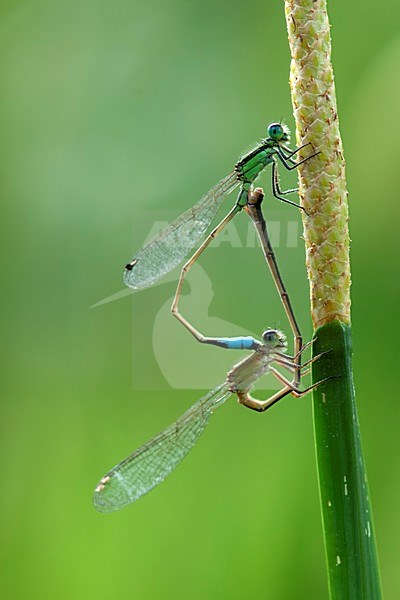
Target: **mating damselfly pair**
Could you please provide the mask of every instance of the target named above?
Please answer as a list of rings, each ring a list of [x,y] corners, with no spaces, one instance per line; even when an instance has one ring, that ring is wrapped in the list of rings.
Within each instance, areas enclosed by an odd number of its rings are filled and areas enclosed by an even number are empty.
[[[237,394],[239,403],[253,410],[264,411],[288,394],[300,398],[321,382],[302,390],[299,385],[303,371],[314,359],[302,364],[302,353],[310,344],[303,345],[302,338],[288,295],[278,268],[261,207],[264,195],[262,188],[253,188],[254,182],[268,164],[272,166],[271,182],[273,197],[304,210],[301,206],[285,198],[298,189],[280,190],[278,162],[291,171],[319,153],[315,151],[297,162],[294,158],[304,146],[292,150],[288,145],[290,133],[287,127],[279,122],[268,126],[268,136],[254,149],[238,161],[233,172],[218,183],[196,204],[163,229],[145,245],[125,268],[124,281],[130,287],[137,290],[149,287],[179,264],[196,245],[211,223],[224,198],[240,185],[239,195],[233,207],[183,266],[172,305],[172,313],[200,343],[215,345],[227,349],[245,349],[253,352],[229,371],[224,382],[198,401],[175,422],[113,468],[101,479],[94,493],[95,508],[102,512],[116,511],[141,497],[162,481],[179,463],[193,446],[206,426],[213,411],[232,394]],[[267,329],[258,340],[251,337],[205,337],[179,312],[179,300],[185,276],[206,248],[233,218],[243,209],[254,223],[266,259],[286,313],[294,339],[294,355],[289,355],[286,350],[286,337],[277,329]],[[265,373],[270,373],[283,384],[282,389],[264,401],[252,397],[250,393],[256,381]],[[286,369],[292,375],[290,380],[275,367]]]

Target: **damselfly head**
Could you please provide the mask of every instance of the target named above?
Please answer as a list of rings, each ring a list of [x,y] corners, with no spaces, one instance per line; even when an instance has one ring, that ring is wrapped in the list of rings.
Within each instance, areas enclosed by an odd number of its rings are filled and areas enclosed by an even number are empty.
[[[272,349],[280,348],[281,349],[285,349],[287,345],[286,337],[284,333],[277,329],[267,329],[262,335],[262,339],[265,346]]]
[[[290,139],[290,131],[288,127],[284,124],[280,123],[273,123],[269,125],[267,130],[268,136],[272,141],[279,142],[288,142]]]

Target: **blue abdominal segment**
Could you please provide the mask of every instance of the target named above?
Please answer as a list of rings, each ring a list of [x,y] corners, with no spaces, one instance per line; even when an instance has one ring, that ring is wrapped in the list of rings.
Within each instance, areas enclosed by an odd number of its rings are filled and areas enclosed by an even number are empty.
[[[244,337],[236,337],[222,338],[218,338],[218,340],[224,348],[229,349],[236,349],[240,350],[241,349],[252,350],[257,348],[260,343],[251,336]]]

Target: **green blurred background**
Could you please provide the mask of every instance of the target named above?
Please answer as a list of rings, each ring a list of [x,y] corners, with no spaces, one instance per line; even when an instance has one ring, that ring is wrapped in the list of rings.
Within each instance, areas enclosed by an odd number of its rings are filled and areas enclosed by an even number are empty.
[[[197,447],[167,482],[130,508],[112,515],[97,514],[91,503],[92,488],[110,467],[182,413],[205,389],[222,381],[227,368],[239,358],[197,345],[172,319],[157,329],[152,324],[172,297],[177,274],[158,287],[89,309],[96,302],[122,290],[121,268],[142,243],[156,218],[171,218],[195,202],[211,186],[230,171],[240,153],[264,136],[267,123],[282,117],[293,126],[288,81],[289,57],[282,2],[173,1],[2,1],[0,9],[0,76],[3,326],[1,531],[2,596],[8,599],[213,598],[326,599],[327,588],[314,453],[310,399],[285,401],[262,417],[229,401],[216,415]],[[330,2],[335,73],[351,203],[354,351],[357,396],[386,598],[399,598],[399,509],[400,501],[397,373],[399,180],[398,175],[400,30],[400,5],[395,0]],[[242,244],[224,243],[208,252],[201,264],[205,283],[212,282],[212,294],[203,302],[201,278],[195,295],[187,285],[184,311],[211,336],[259,332],[269,325],[287,327],[259,251],[246,247],[247,220],[240,214],[236,230]],[[281,239],[277,252],[304,331],[310,334],[303,245],[292,248]],[[300,222],[296,210],[267,201],[266,212],[277,223]],[[178,389],[179,372],[196,374],[192,389]],[[170,358],[161,370],[158,342]],[[290,186],[296,179],[283,177]],[[225,322],[227,330],[214,329]]]

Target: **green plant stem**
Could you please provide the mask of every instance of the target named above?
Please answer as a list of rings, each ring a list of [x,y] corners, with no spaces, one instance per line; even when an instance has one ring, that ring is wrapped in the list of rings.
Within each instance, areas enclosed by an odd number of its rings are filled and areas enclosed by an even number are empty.
[[[326,8],[326,0],[285,0],[285,9],[292,60],[290,82],[295,119],[297,145],[310,143],[319,154],[299,169],[300,196],[308,214],[303,220],[311,303],[311,312],[316,339],[313,349],[313,356],[325,351],[321,359],[315,362],[312,369],[313,383],[329,378],[313,392],[314,431],[330,595],[333,600],[380,600],[381,588],[372,517],[356,407],[352,370],[352,348],[350,318],[350,270],[347,195],[343,154],[339,128],[331,55],[330,29]]]
[[[316,389],[313,396],[315,442],[328,571],[331,597],[335,599],[366,600],[381,598],[379,570],[374,540],[374,531],[356,406],[352,372],[352,336],[350,326],[340,323],[336,320],[316,330],[315,353],[328,352],[313,365],[313,382],[334,375],[335,377]]]

